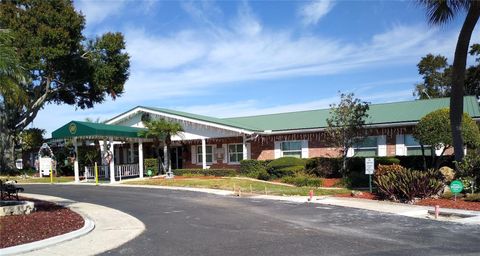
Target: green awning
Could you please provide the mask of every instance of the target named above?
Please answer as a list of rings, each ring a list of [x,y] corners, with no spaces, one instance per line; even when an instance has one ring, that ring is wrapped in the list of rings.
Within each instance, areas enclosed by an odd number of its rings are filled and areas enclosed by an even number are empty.
[[[125,126],[115,125],[110,125],[102,123],[94,123],[78,121],[71,121],[58,129],[52,132],[52,138],[55,139],[71,138],[75,137],[94,138],[104,138],[108,137],[121,138],[141,138],[138,133],[144,128],[138,128]]]

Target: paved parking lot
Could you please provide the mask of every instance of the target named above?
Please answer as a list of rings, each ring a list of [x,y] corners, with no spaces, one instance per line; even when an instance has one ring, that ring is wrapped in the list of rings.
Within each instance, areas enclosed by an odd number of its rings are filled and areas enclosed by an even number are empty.
[[[104,255],[342,255],[480,255],[480,225],[462,225],[445,222],[412,218],[344,207],[241,198],[226,197],[202,193],[158,189],[91,186],[59,185],[25,185],[26,192],[57,196],[79,201],[103,205],[123,211],[136,217],[146,225],[147,229],[141,236]]]

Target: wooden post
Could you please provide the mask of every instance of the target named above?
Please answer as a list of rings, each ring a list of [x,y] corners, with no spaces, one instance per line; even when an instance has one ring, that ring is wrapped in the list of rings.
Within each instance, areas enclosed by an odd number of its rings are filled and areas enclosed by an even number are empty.
[[[250,185],[250,193],[254,194],[253,193],[253,191],[251,183]]]
[[[267,195],[267,188],[265,184],[265,195]]]

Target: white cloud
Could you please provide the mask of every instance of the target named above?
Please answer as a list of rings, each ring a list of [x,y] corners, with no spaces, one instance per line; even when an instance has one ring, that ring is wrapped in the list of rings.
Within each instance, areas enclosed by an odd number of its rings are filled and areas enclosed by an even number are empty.
[[[303,24],[308,25],[314,25],[318,23],[320,19],[330,12],[334,6],[334,3],[330,0],[314,0],[302,6],[299,10],[299,14],[302,18]]]
[[[300,111],[329,108],[331,103],[336,103],[340,100],[337,95],[333,95],[318,100],[296,103],[269,106],[265,106],[262,101],[252,99],[243,101],[223,103],[214,104],[196,105],[182,106],[175,108],[179,110],[192,113],[218,117],[232,117],[258,115]],[[369,87],[371,88],[365,87],[359,90],[354,96],[366,102],[377,103],[393,102],[412,99],[412,89],[400,90],[391,90],[387,92],[375,92],[379,88]]]
[[[387,65],[393,66],[408,63],[415,65],[422,56],[429,52],[451,56],[455,43],[454,33],[433,31],[426,26],[395,26],[383,33],[375,35],[369,40],[362,42],[345,42],[337,39],[310,35],[297,37],[293,32],[286,30],[262,30],[255,33],[244,33],[229,25],[216,26],[215,32],[208,28],[186,30],[167,35],[151,36],[141,29],[130,29],[126,31],[127,50],[132,56],[132,73],[127,85],[127,92],[124,97],[132,101],[151,99],[160,99],[180,95],[207,94],[210,90],[236,82],[259,80],[271,80],[289,77],[318,76],[342,73],[362,69],[373,69]],[[252,24],[252,19],[262,27],[262,23],[251,14],[248,19],[238,16],[232,24],[241,24],[245,20],[245,25]]]
[[[125,7],[128,1],[116,0],[104,0],[100,1],[90,0],[76,0],[75,3],[76,9],[80,10],[86,17],[87,24],[90,25],[98,24],[107,18],[107,17],[119,14],[121,10]]]

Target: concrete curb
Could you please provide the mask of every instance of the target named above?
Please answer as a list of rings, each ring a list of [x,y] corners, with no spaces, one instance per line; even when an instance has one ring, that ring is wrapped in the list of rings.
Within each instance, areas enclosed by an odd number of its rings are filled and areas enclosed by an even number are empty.
[[[141,221],[134,217],[118,210],[103,206],[87,203],[78,202],[62,198],[50,196],[34,194],[29,194],[25,193],[24,196],[54,202],[66,206],[84,216],[86,216],[89,222],[95,223],[93,228],[88,233],[83,235],[65,239],[52,244],[47,247],[36,248],[32,251],[26,252],[21,255],[29,255],[42,256],[47,255],[51,256],[60,255],[96,255],[116,248],[132,240],[144,232],[145,226]],[[1,251],[0,255],[4,255]]]
[[[0,249],[0,255],[18,255],[18,254],[32,251],[37,250],[70,240],[80,237],[87,234],[92,231],[95,227],[95,223],[83,213],[75,209],[66,206],[78,214],[82,217],[84,221],[84,225],[82,228],[60,235],[37,241],[25,244]],[[30,198],[37,199],[35,194],[28,194],[27,196]]]

